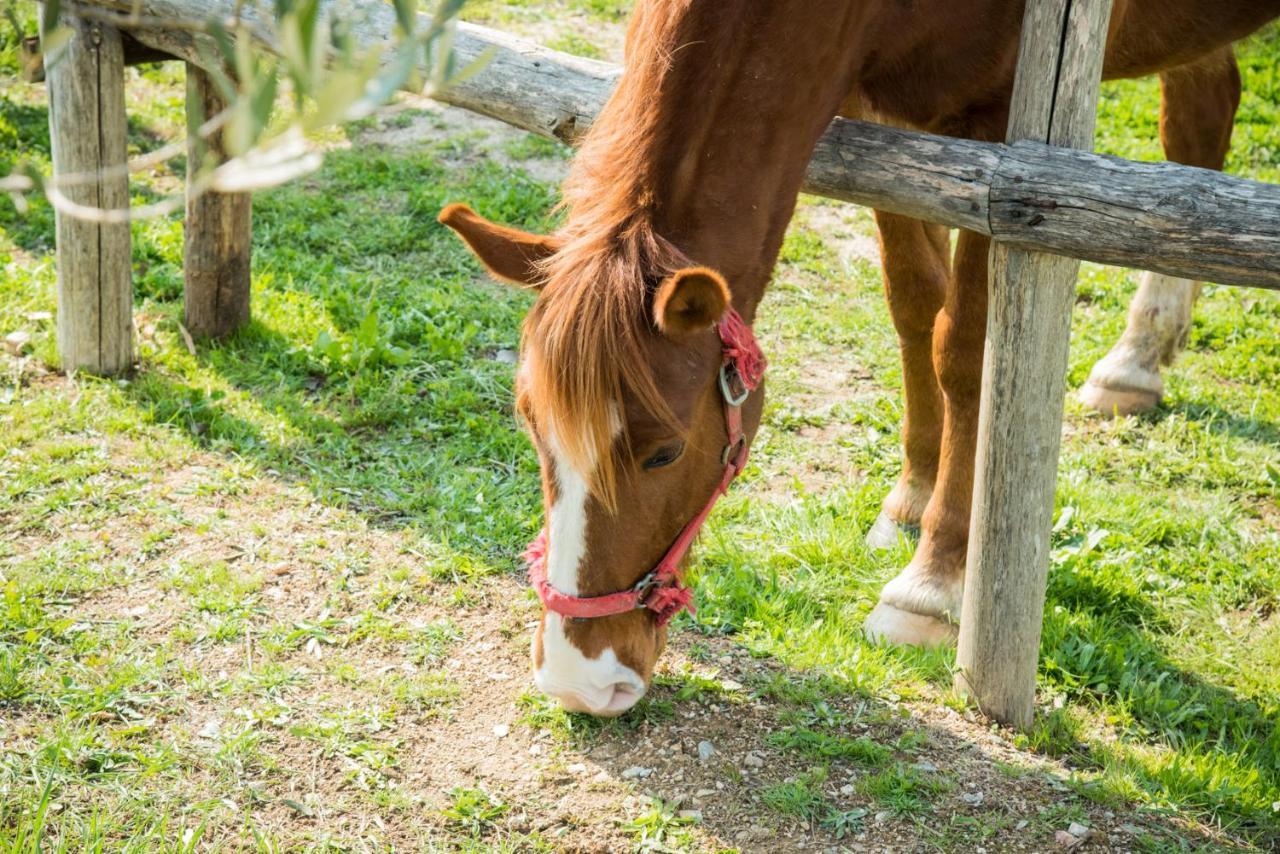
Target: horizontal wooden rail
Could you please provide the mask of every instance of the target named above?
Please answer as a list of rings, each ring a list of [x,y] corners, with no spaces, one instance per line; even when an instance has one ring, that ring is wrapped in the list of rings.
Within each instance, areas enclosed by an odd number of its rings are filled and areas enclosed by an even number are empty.
[[[1141,163],[1027,142],[1010,146],[948,138],[859,122],[836,120],[817,145],[804,188],[810,192],[987,234],[1013,246],[1200,280],[1280,289],[1280,187],[1167,163]],[[454,46],[462,65],[492,46],[497,52],[483,71],[438,95],[440,100],[570,144],[590,125],[610,93],[620,69],[610,64],[569,56],[487,28],[460,23]],[[146,26],[129,28],[138,41],[201,66],[217,51],[197,51],[191,33],[155,27],[157,19],[196,23],[211,17],[230,18],[236,0],[79,0],[75,5],[128,13],[135,6]],[[350,0],[341,7],[359,6],[365,14],[354,35],[365,47],[386,43],[395,26],[393,8],[379,0]],[[277,47],[271,23],[246,3],[241,16],[266,49]],[[322,3],[326,13],[339,5],[331,0]]]
[[[809,192],[983,233],[1012,246],[1108,264],[1138,268],[1196,280],[1280,289],[1280,187],[1172,163],[1143,163],[1031,142],[1003,145],[953,139],[838,119],[818,143],[805,185]]]
[[[44,82],[46,78],[43,53],[40,46],[40,39],[36,36],[29,36],[21,39],[19,44],[20,64],[20,76],[24,81],[34,83]],[[127,33],[121,33],[123,52],[123,64],[127,66],[168,61],[177,59],[177,57],[143,44]]]

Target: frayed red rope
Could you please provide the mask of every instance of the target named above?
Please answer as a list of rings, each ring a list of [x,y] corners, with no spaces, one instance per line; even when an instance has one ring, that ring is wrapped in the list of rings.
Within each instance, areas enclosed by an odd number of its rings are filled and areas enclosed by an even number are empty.
[[[529,570],[530,582],[534,582],[535,572],[545,577],[545,564],[547,559],[548,547],[547,532],[544,527],[539,533],[527,546],[523,556]]]
[[[686,610],[692,615],[696,614],[692,589],[683,585],[680,581],[676,579],[675,586],[656,588],[645,601],[645,606],[655,612],[657,624],[663,626],[682,610]]]
[[[749,390],[754,391],[762,379],[768,363],[750,328],[735,310],[729,308],[719,321],[718,326],[725,357],[733,363],[744,386]]]

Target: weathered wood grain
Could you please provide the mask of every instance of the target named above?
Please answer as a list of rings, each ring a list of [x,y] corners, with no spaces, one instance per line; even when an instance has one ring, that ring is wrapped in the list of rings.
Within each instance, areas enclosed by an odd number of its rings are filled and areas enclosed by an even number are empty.
[[[1232,177],[1215,171],[1164,163],[1136,163],[1116,158],[1021,142],[1005,150],[991,187],[989,216],[993,236],[1008,244],[1109,264],[1141,268],[1200,281],[1280,289],[1280,187]]]
[[[184,257],[184,312],[186,328],[195,337],[222,337],[245,325],[250,319],[251,245],[252,237],[252,194],[208,192],[187,194]],[[217,114],[226,107],[226,102],[208,74],[196,66],[187,65],[187,110],[198,110],[197,116],[206,118]],[[189,188],[207,154],[220,164],[227,154],[221,146],[222,136],[220,132],[211,136],[205,144],[193,136],[188,143],[188,184]]]
[[[806,191],[987,234],[1014,246],[1207,281],[1280,288],[1280,188],[1184,166],[1137,163],[1044,145],[1047,134],[1011,147],[943,137],[837,119],[815,148],[805,187]],[[439,94],[439,99],[553,138],[572,142],[590,125],[610,93],[620,69],[609,64],[576,58],[483,27],[461,24],[454,45],[463,64],[491,46],[497,48],[493,60],[474,77]],[[235,0],[139,0],[142,15],[192,22],[231,15]],[[143,43],[198,64],[206,62],[189,33],[141,27],[132,33]],[[390,6],[376,5],[356,34],[365,46],[384,43],[392,30]],[[267,50],[278,44],[268,22],[246,7],[246,21]],[[90,0],[95,7],[126,11],[134,0]],[[1064,127],[1085,117],[1061,113],[1055,120]]]
[[[818,142],[811,160],[803,189],[811,193],[988,234],[991,182],[1004,154],[1003,147],[966,140],[918,133],[869,123],[837,119]]]
[[[126,164],[126,117],[123,54],[120,33],[111,26],[67,16],[63,22],[75,31],[62,59],[48,70],[49,109],[54,178],[85,173],[99,175],[96,179],[60,188],[69,201],[101,209],[123,209],[129,206],[128,177],[119,167],[110,175],[102,171]],[[133,359],[132,316],[131,240],[129,223],[109,224],[82,220],[57,212],[56,221],[58,292],[57,335],[62,368],[109,375],[129,370]]]
[[[971,525],[957,657],[956,686],[995,719],[1024,729],[1033,723],[1036,680],[1048,564],[1048,550],[1059,449],[1072,308],[1079,261],[994,242],[991,252],[989,303]],[[1026,8],[1009,127],[1010,142],[1028,138],[1058,145],[1091,147],[1111,0],[1029,0]]]
[[[40,39],[35,36],[23,37],[19,43],[20,76],[25,82],[37,83],[45,81],[44,55],[40,47]],[[127,32],[121,32],[124,64],[127,66],[175,60],[177,57],[143,44]]]

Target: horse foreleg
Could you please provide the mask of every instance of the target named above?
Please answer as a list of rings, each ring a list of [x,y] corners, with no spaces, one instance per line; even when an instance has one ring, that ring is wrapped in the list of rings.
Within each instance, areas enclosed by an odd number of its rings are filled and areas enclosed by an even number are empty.
[[[1171,365],[1187,342],[1193,307],[1202,285],[1191,280],[1147,272],[1130,306],[1126,330],[1108,354],[1096,364],[1079,395],[1085,404],[1106,414],[1134,414],[1157,406],[1165,390],[1159,368]],[[1166,156],[1173,162],[1221,171],[1225,162],[1241,88],[1239,72],[1230,47],[1199,61],[1161,73],[1162,104],[1160,130]]]
[[[954,267],[932,335],[932,354],[943,397],[944,417],[936,484],[922,519],[920,543],[909,565],[883,588],[879,602],[863,627],[871,639],[930,646],[954,641],[959,623],[972,494],[986,318],[989,239],[963,230],[957,241]]]
[[[904,457],[902,473],[884,502],[877,521],[867,535],[868,544],[877,549],[888,549],[897,544],[901,531],[918,528],[932,493],[937,475],[943,424],[943,403],[932,355],[932,338],[937,315],[942,305],[950,266],[949,232],[944,227],[889,213],[876,211],[886,298],[899,340],[903,371],[904,407],[902,434]]]

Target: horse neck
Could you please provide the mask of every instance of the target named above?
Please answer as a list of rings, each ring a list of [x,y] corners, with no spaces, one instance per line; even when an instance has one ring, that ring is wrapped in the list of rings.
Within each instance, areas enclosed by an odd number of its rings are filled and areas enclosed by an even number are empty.
[[[763,293],[796,202],[812,148],[850,89],[858,35],[876,3],[850,3],[844,0],[693,0],[642,0],[637,6],[628,36],[628,62],[619,86],[585,142],[566,187],[571,227],[575,220],[633,221],[638,210],[655,232],[670,241],[692,260],[718,269],[730,283],[736,307],[749,321]]]

